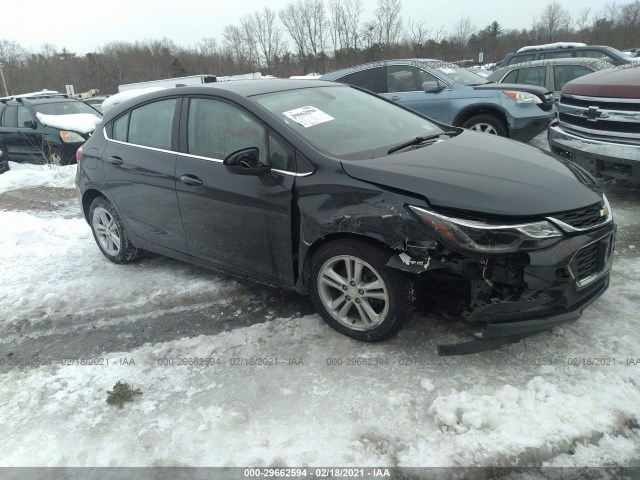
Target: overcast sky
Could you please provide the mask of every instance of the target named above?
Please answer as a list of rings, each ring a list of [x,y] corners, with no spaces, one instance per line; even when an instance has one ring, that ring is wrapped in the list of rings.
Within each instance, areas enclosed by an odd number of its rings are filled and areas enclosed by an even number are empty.
[[[48,43],[81,54],[96,50],[100,46],[113,41],[130,41],[168,37],[181,46],[192,46],[204,37],[215,37],[220,43],[224,26],[228,24],[238,24],[241,16],[261,9],[266,5],[273,9],[279,10],[291,0],[161,0],[111,0],[104,2],[78,2],[42,0],[24,0],[11,2],[12,6],[7,8],[8,0],[4,0],[0,10],[2,18],[0,33],[0,39],[14,40],[29,50],[38,51],[43,44]],[[427,22],[427,27],[436,30],[442,26],[450,33],[462,15],[470,17],[475,26],[484,27],[495,19],[505,28],[522,28],[530,26],[535,15],[539,17],[547,2],[538,3],[535,7],[530,3],[517,0],[402,0],[402,18]],[[606,0],[559,0],[563,7],[575,15],[584,8],[590,7],[592,14],[601,12],[606,4]],[[363,21],[372,18],[378,0],[363,0]],[[618,4],[631,2],[623,0]]]

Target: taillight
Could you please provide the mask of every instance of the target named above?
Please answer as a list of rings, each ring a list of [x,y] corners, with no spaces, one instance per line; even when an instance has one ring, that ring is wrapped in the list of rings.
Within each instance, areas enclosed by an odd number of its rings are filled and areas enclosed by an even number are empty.
[[[75,156],[78,163],[80,162],[84,155],[83,147],[81,145],[76,152]]]

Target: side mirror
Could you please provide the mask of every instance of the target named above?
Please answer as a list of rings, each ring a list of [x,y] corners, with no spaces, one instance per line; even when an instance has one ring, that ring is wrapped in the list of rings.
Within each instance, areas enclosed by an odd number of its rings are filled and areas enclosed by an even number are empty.
[[[426,81],[422,83],[422,87],[425,92],[428,93],[436,93],[442,90],[443,90],[443,88],[439,82],[435,80],[429,80],[431,81]]]
[[[259,162],[259,149],[255,147],[251,147],[234,152],[224,159],[223,163],[227,168],[227,170],[231,173],[242,175],[262,175],[268,173],[272,168]]]
[[[23,126],[26,128],[36,129],[37,128],[37,124],[35,121],[31,120],[28,120],[23,122]]]

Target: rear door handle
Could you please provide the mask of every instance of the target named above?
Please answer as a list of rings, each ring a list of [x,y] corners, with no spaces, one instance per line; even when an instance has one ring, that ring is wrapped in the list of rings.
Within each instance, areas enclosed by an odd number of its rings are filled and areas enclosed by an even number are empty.
[[[391,100],[394,101],[398,101],[402,98],[400,96],[396,95],[395,95],[391,97]]]
[[[107,158],[107,160],[108,162],[114,165],[121,165],[123,164],[123,160],[119,157],[115,156],[111,156]]]
[[[187,185],[196,187],[202,185],[203,181],[199,178],[197,176],[185,174],[180,176],[179,179],[181,182]]]

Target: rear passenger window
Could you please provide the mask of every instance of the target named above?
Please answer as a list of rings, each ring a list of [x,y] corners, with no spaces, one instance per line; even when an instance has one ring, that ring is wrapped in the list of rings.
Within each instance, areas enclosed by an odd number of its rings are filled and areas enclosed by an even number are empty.
[[[505,76],[501,82],[502,83],[517,83],[517,77],[519,70],[517,69],[510,72]]]
[[[113,125],[113,131],[112,135],[114,140],[127,141],[127,134],[129,122],[129,114],[126,114],[115,121]]]
[[[519,71],[517,83],[524,84],[541,86],[545,86],[546,67],[540,67],[524,68]]]
[[[583,76],[587,74],[592,73],[592,70],[582,66],[578,65],[556,65],[554,73],[555,86],[555,90],[562,90],[566,83],[576,78]]]
[[[216,159],[223,160],[232,153],[242,149],[254,147],[259,148],[259,159],[261,163],[267,164],[267,138],[266,129],[249,114],[239,108],[225,102],[208,99],[195,98],[190,100],[187,131],[188,135],[188,148],[190,154]]]
[[[152,147],[167,150],[171,150],[174,113],[176,105],[177,99],[169,99],[160,101],[142,106],[131,111],[129,125],[128,142],[133,144]]]

